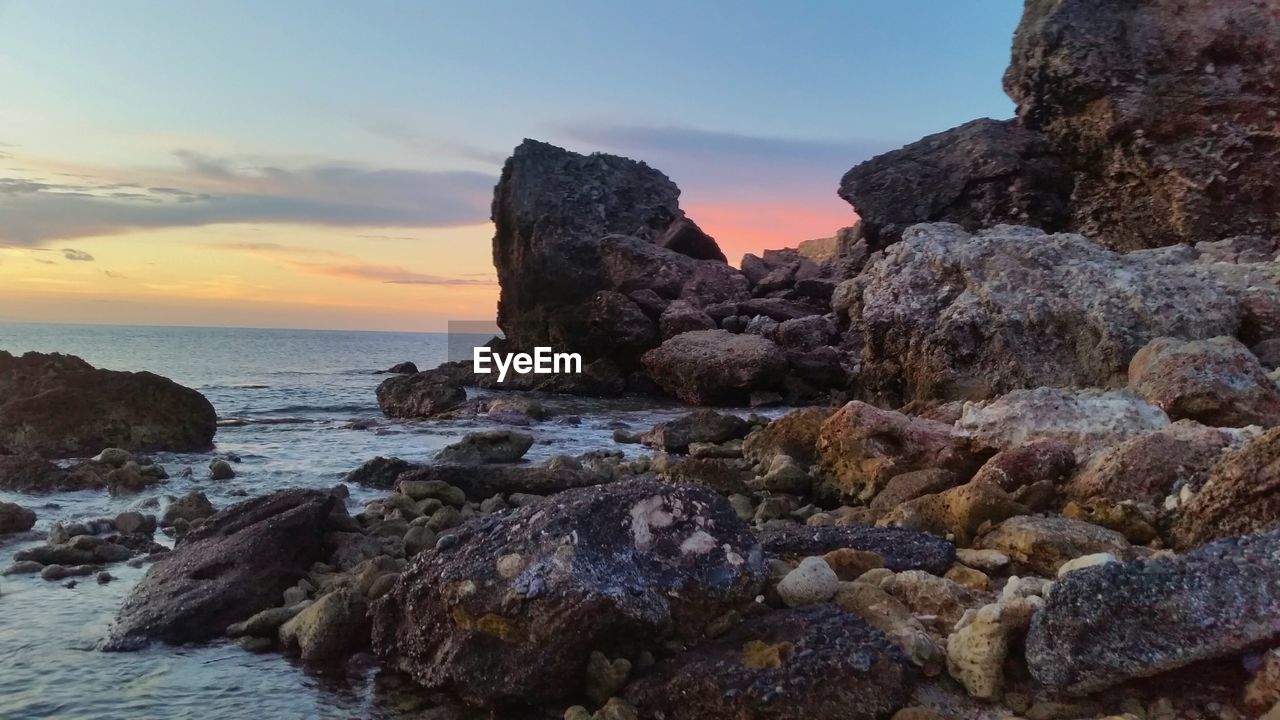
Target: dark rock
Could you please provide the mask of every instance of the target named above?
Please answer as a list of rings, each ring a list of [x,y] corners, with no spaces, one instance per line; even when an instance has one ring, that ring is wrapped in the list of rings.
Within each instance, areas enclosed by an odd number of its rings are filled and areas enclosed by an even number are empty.
[[[923,570],[935,575],[943,575],[955,560],[955,546],[939,536],[902,528],[852,525],[839,527],[815,527],[790,525],[766,528],[758,534],[767,555],[777,557],[798,558],[825,554],[838,549],[850,549],[872,552],[880,556],[884,566],[896,572],[907,570]]]
[[[324,539],[331,513],[346,514],[340,501],[328,493],[311,490],[287,490],[238,503],[209,518],[204,525],[189,532],[168,555],[152,566],[123,602],[105,648],[131,651],[154,639],[173,644],[197,642],[220,636],[229,625],[279,603],[282,593],[307,575],[313,563],[328,559]]]
[[[1272,647],[1280,637],[1280,598],[1273,589],[1280,580],[1280,535],[1272,533],[1221,540],[1183,556],[1104,564],[1071,572],[1056,582],[1042,610],[1034,616],[1026,642],[1026,658],[1032,675],[1048,687],[1086,694],[1135,678],[1152,676],[1207,659],[1233,657],[1256,647]]]
[[[787,320],[780,323],[775,335],[776,342],[785,349],[807,351],[829,345],[836,333],[836,329],[834,325],[827,317],[819,315],[811,315],[806,317]]]
[[[709,315],[684,301],[675,301],[669,305],[659,318],[659,330],[662,338],[666,339],[685,332],[716,329],[717,323]]]
[[[861,229],[873,250],[898,241],[906,227],[921,222],[952,222],[970,231],[999,224],[1033,225],[1052,232],[1066,229],[1070,218],[1069,202],[1073,184],[1070,170],[1040,133],[1022,128],[1015,122],[980,119],[928,137],[894,151],[876,157],[851,169],[841,180],[839,195],[854,206],[861,219]]]
[[[164,450],[177,452],[206,450],[211,447],[217,420],[215,410],[203,395],[157,375],[96,369],[80,359],[69,355],[30,353],[17,357],[0,350],[0,451],[15,454],[30,453],[58,457],[88,457],[107,447],[136,451]]]
[[[1280,428],[1273,428],[1222,455],[1211,468],[1203,487],[1181,508],[1173,529],[1175,546],[1187,550],[1209,541],[1236,535],[1280,529]]]
[[[691,443],[718,443],[745,437],[752,427],[746,421],[735,415],[725,414],[703,409],[691,412],[671,420],[659,423],[639,438],[644,445],[669,452],[686,453]]]
[[[371,487],[384,488],[393,488],[397,476],[409,470],[414,469],[417,465],[398,458],[387,458],[379,456],[367,461],[344,477],[343,482]]]
[[[775,388],[786,368],[786,359],[776,345],[766,339],[749,335],[734,335],[722,329],[682,333],[666,341],[659,347],[643,355],[643,363],[653,380],[667,392],[686,402],[703,405],[744,403],[751,391]]]
[[[728,261],[714,239],[701,230],[693,221],[686,217],[681,217],[672,223],[656,242],[660,246],[696,259],[715,260],[722,262]]]
[[[857,616],[827,604],[799,609],[774,611],[745,621],[721,638],[703,644],[663,662],[629,686],[626,697],[644,717],[658,717],[670,720],[885,720],[908,701],[915,676],[902,652],[887,637]]]
[[[405,361],[394,365],[385,371],[387,374],[415,374],[419,372],[418,368],[413,362]]]
[[[741,314],[752,316],[764,316],[779,323],[821,314],[822,310],[809,304],[780,298],[752,298],[738,303],[738,309]]]
[[[0,502],[0,535],[26,531],[34,527],[37,518],[35,512],[13,503]]]
[[[466,400],[466,392],[461,386],[438,371],[433,370],[410,375],[399,375],[383,381],[376,390],[377,399],[384,416],[398,418],[430,418],[457,407]]]
[[[581,488],[600,484],[607,479],[587,470],[528,465],[489,465],[483,466],[452,464],[433,464],[413,468],[399,476],[399,482],[412,481],[438,481],[462,489],[469,500],[480,502],[497,494],[522,493],[536,495],[550,495],[574,488]]]
[[[69,472],[35,454],[27,453],[15,455],[0,454],[0,489],[21,492],[49,492],[66,490],[99,489],[105,487],[105,480],[95,472]]]
[[[526,433],[508,430],[492,430],[468,433],[463,439],[444,448],[435,457],[436,461],[442,463],[467,464],[510,463],[518,461],[527,452],[534,442],[533,436]]]
[[[637,479],[563,493],[504,515],[483,516],[457,528],[454,546],[420,554],[393,589],[372,605],[373,647],[378,654],[428,688],[453,690],[473,702],[490,704],[537,703],[581,693],[587,661],[593,650],[615,658],[630,649],[652,647],[666,637],[697,638],[712,619],[755,598],[763,578],[763,561],[753,537],[725,500],[704,489]]]
[[[216,511],[211,503],[203,492],[197,490],[193,490],[185,495],[174,499],[165,507],[159,522],[160,526],[169,527],[182,520],[188,523],[214,515]]]

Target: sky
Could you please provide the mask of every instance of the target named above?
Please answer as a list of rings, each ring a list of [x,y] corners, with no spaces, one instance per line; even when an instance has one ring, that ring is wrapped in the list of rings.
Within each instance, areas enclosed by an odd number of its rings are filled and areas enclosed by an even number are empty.
[[[0,0],[0,321],[440,331],[449,320],[492,319],[498,292],[491,256],[490,198],[504,158],[526,136],[582,152],[605,151],[647,161],[681,186],[681,206],[737,262],[742,254],[830,235],[856,218],[835,192],[842,174],[861,160],[978,117],[1010,118],[1014,108],[999,86],[1022,3],[1018,0],[809,0],[784,4],[768,0],[581,0],[433,2],[290,0],[154,1]]]

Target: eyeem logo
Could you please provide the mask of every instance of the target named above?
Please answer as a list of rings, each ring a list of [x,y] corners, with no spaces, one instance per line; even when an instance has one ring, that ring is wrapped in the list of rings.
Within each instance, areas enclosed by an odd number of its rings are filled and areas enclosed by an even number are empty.
[[[556,353],[549,347],[535,346],[533,354],[523,353],[498,353],[487,347],[473,347],[473,372],[480,374],[490,374],[495,366],[498,373],[498,381],[502,382],[510,369],[519,374],[547,374],[582,373],[582,359],[579,353]]]

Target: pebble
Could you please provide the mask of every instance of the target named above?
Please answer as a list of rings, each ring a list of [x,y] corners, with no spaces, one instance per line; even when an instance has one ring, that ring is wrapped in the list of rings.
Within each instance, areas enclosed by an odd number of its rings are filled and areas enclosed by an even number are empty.
[[[829,601],[839,589],[840,578],[822,557],[807,557],[778,583],[777,592],[784,603],[790,607],[797,607]]]

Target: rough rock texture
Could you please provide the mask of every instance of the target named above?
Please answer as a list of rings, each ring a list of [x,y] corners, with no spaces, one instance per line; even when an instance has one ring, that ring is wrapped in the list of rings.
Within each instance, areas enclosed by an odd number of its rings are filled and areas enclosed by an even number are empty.
[[[1130,544],[1123,535],[1115,531],[1085,522],[1057,516],[1017,516],[1004,521],[983,536],[977,545],[981,549],[996,550],[1009,557],[1018,568],[1024,568],[1038,575],[1053,577],[1064,563],[1082,556],[1106,552],[1125,559],[1131,556]]]
[[[744,404],[752,391],[775,389],[780,386],[787,367],[787,358],[773,342],[755,335],[734,335],[722,329],[682,333],[643,355],[643,363],[650,376],[663,390],[688,403],[704,405],[729,404]]]
[[[962,483],[950,470],[935,468],[903,473],[893,476],[871,502],[869,508],[876,517],[883,516],[902,504],[920,497],[942,492]]]
[[[279,629],[279,638],[284,647],[297,650],[302,660],[310,662],[341,658],[368,641],[368,622],[365,598],[358,588],[347,587],[338,589],[320,598],[314,603],[283,624]]]
[[[657,245],[696,259],[728,261],[714,239],[708,235],[690,219],[686,217],[680,217],[671,224],[656,241]]]
[[[820,429],[829,417],[837,411],[834,407],[809,407],[794,410],[774,420],[764,427],[754,431],[745,438],[743,444],[743,456],[754,462],[767,461],[779,454],[791,457],[803,465],[812,464],[816,459],[815,447]]]
[[[414,468],[400,475],[397,482],[435,482],[456,487],[462,490],[468,499],[480,502],[496,494],[508,495],[514,493],[549,495],[570,489],[597,485],[607,480],[598,474],[585,469],[566,467],[548,467],[544,465],[493,465],[483,466],[452,464],[433,464]]]
[[[0,454],[34,453],[54,457],[91,457],[107,446],[133,451],[202,451],[211,448],[217,420],[213,406],[198,392],[151,373],[133,373],[96,369],[77,357],[58,354],[27,353],[19,358],[0,350]]]
[[[1072,202],[1073,227],[1084,233],[1097,233],[1114,248],[1131,249],[1254,234],[1273,236],[1280,232],[1280,145],[1276,141],[1276,113],[1280,112],[1280,19],[1271,0],[1147,0],[1119,3],[1102,0],[1039,0],[1028,3],[1014,38],[1012,60],[1004,79],[1005,89],[1016,104],[1022,125],[1043,131],[1056,151],[1066,157],[1077,177]]]
[[[1280,535],[1270,534],[1232,538],[1209,544],[1185,556],[1120,563],[1107,563],[1069,573],[1056,582],[1043,610],[1034,617],[1027,640],[1026,658],[1033,677],[1046,685],[1079,693],[1091,692],[1132,678],[1151,676],[1206,659],[1234,656],[1263,643],[1274,644],[1280,637],[1280,597],[1274,590],[1280,579]]]
[[[390,458],[376,456],[350,472],[343,479],[344,483],[363,485],[373,487],[391,488],[400,474],[416,467],[413,463],[394,457]]]
[[[644,716],[678,720],[885,720],[908,701],[914,675],[901,651],[880,632],[855,615],[829,605],[801,609],[776,611],[745,621],[723,637],[666,660],[628,688],[627,697]]]
[[[1173,529],[1175,544],[1184,550],[1209,541],[1230,536],[1280,529],[1280,428],[1274,428],[1234,449],[1227,451],[1210,470],[1208,479],[1200,490],[1182,507]]]
[[[1035,612],[1042,605],[1041,597],[1029,598],[1013,597],[967,612],[957,624],[955,630],[947,639],[947,662],[949,674],[961,682],[972,697],[988,699],[998,698],[1002,692],[1005,680],[1004,665],[1011,646],[1026,630]]]
[[[1054,486],[1061,485],[1076,467],[1075,451],[1070,444],[1059,440],[1045,438],[1029,442],[1020,446],[999,452],[989,460],[976,472],[972,481],[994,484],[1009,493],[1037,483],[1047,483]]]
[[[998,523],[1012,516],[1026,514],[1028,510],[997,485],[984,482],[972,482],[934,494],[921,496],[898,505],[879,520],[878,524],[909,528],[953,537],[958,545],[968,546],[980,528]]]
[[[0,454],[0,489],[22,492],[50,492],[54,491],[99,488],[104,487],[104,481],[98,474],[89,472],[71,473],[59,467],[50,461],[31,453],[24,453],[15,455]]]
[[[346,514],[338,498],[325,492],[299,489],[283,491],[238,503],[209,518],[204,525],[188,533],[169,554],[152,566],[122,604],[106,645],[107,649],[134,650],[152,639],[174,644],[203,641],[221,635],[227,626],[279,603],[282,592],[305,577],[314,562],[326,560],[324,537],[332,513]]]
[[[531,434],[510,430],[489,430],[469,433],[459,441],[443,448],[435,457],[436,462],[466,464],[509,463],[519,461],[533,444],[535,438]]]
[[[448,688],[475,702],[504,704],[553,700],[579,691],[589,656],[594,649],[616,658],[625,650],[652,645],[667,634],[696,638],[715,617],[754,598],[764,578],[761,547],[725,500],[703,488],[636,479],[593,488],[568,491],[505,515],[486,515],[456,529],[456,545],[420,555],[391,591],[372,606],[374,647],[378,654],[428,688]]]
[[[772,557],[791,558],[821,555],[842,549],[872,552],[879,556],[884,567],[895,572],[921,570],[940,575],[946,571],[955,560],[955,547],[945,539],[931,534],[900,528],[887,527],[875,528],[857,525],[838,527],[811,527],[795,525],[766,528],[758,534],[765,553]]]
[[[409,375],[399,375],[387,379],[378,386],[376,393],[379,406],[384,415],[395,418],[430,418],[457,407],[466,400],[466,391],[458,384],[438,371],[428,371]]]
[[[37,519],[36,512],[13,503],[0,502],[0,535],[26,531],[33,527]]]
[[[1183,485],[1198,490],[1207,479],[1209,470],[1227,447],[1238,442],[1230,432],[1204,426],[1191,421],[1178,421],[1164,429],[1139,435],[1098,453],[1064,488],[1065,497],[1078,501],[1101,498],[1117,502],[1131,500],[1161,505],[1165,497]]]
[[[1163,409],[1173,420],[1190,419],[1215,427],[1270,426],[1280,423],[1280,391],[1254,355],[1238,340],[1232,337],[1219,337],[1191,342],[1162,336],[1145,345],[1133,358],[1129,366],[1129,384],[1132,389],[1151,403]]]
[[[839,501],[868,500],[881,490],[893,476],[910,471],[932,468],[945,468],[966,480],[990,455],[982,445],[973,443],[969,437],[947,424],[879,408],[859,401],[853,401],[845,405],[822,424],[815,446],[819,461],[819,495]]]
[[[710,410],[696,410],[671,420],[660,423],[641,436],[641,442],[647,446],[669,452],[687,452],[692,443],[719,443],[744,437],[751,427],[746,421],[734,415],[720,413]]]
[[[882,248],[899,240],[905,227],[922,222],[952,222],[971,230],[1001,224],[1030,225],[1054,232],[1067,229],[1072,178],[1065,162],[1051,152],[1044,137],[1009,120],[980,119],[928,137],[855,166],[842,178],[839,195],[854,206],[860,217],[862,230],[872,249]]]
[[[1078,235],[1046,235],[1028,228],[1001,226],[972,235],[953,224],[914,225],[844,289],[843,314],[862,343],[860,381],[868,394],[894,403],[933,399],[985,399],[1017,388],[1125,385],[1129,361],[1141,347],[1158,336],[1198,339],[1236,334],[1260,311],[1276,305],[1276,272],[1271,263],[1243,264],[1196,262],[1197,250],[1177,248],[1120,255]]]

